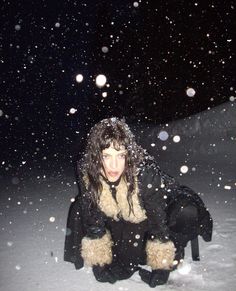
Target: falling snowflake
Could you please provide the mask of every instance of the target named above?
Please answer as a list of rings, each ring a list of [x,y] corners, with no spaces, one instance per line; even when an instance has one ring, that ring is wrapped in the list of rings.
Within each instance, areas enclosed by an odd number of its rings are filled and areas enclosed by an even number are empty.
[[[80,83],[83,81],[83,75],[81,74],[77,74],[76,76],[76,80],[79,84]]]
[[[196,91],[192,88],[188,88],[186,91],[187,96],[192,97],[196,94]]]
[[[77,111],[77,109],[73,108],[72,107],[69,111],[70,114],[75,114]]]
[[[15,24],[15,30],[18,31],[22,28],[21,27],[18,23],[16,26]]]
[[[96,78],[95,82],[96,82],[97,87],[101,88],[101,87],[105,86],[107,79],[105,75],[101,74],[99,74]]]
[[[49,220],[51,222],[55,222],[55,217],[50,217]]]
[[[104,53],[108,53],[109,50],[107,46],[103,46],[102,49],[103,54]]]
[[[17,270],[21,270],[21,266],[20,265],[16,265],[15,268]]]
[[[182,165],[180,169],[181,173],[183,173],[184,174],[188,172],[188,167],[185,165],[183,165],[183,167]]]
[[[177,143],[180,141],[180,136],[179,135],[175,135],[173,138],[173,140],[176,144]]]
[[[165,131],[160,131],[160,132],[158,136],[159,139],[163,141],[167,140],[169,136],[169,134]]]

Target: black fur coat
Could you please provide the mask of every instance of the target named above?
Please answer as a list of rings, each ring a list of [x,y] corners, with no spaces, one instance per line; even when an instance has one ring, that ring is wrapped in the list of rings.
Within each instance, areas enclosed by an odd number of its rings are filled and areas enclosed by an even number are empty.
[[[76,269],[82,268],[84,264],[91,266],[102,266],[118,261],[129,268],[139,265],[148,265],[153,269],[158,269],[171,270],[176,262],[176,254],[180,245],[186,246],[188,240],[199,234],[203,236],[206,241],[211,240],[212,226],[212,220],[201,199],[194,191],[187,187],[179,185],[174,179],[161,171],[154,162],[141,165],[140,166],[135,185],[134,195],[132,196],[133,208],[133,212],[130,212],[129,204],[126,198],[127,188],[125,181],[122,178],[116,182],[112,183],[101,176],[103,190],[101,194],[99,203],[95,205],[88,199],[86,183],[86,179],[79,176],[78,182],[79,192],[74,202],[70,206],[67,223],[67,228],[65,241],[64,260],[75,264]],[[199,213],[197,228],[191,233],[184,234],[180,232],[176,233],[172,226],[175,215],[176,209],[175,205],[179,204],[179,207],[190,202],[195,204]]]

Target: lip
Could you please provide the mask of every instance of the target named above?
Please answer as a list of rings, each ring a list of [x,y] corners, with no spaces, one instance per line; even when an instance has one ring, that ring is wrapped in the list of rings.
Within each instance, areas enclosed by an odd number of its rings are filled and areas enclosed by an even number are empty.
[[[113,177],[117,176],[119,173],[120,172],[108,172],[109,175]]]

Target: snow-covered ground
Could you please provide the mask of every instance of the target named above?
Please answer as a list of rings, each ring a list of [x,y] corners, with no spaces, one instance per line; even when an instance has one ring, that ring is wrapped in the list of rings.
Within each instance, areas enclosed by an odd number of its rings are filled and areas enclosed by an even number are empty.
[[[207,243],[200,238],[200,252],[201,260],[197,262],[192,262],[189,247],[186,252],[186,257],[182,267],[171,273],[168,284],[155,288],[159,290],[183,290],[192,291],[198,290],[231,291],[236,290],[236,178],[236,129],[235,124],[236,120],[235,103],[229,102],[210,110],[193,116],[189,119],[177,121],[162,129],[167,131],[169,136],[166,141],[162,141],[157,137],[161,128],[149,128],[150,137],[144,142],[152,153],[159,152],[158,157],[162,168],[173,175],[181,182],[191,187],[200,194],[210,211],[214,220],[213,242]],[[45,291],[52,290],[56,291],[101,290],[134,290],[138,291],[150,290],[150,288],[142,282],[136,273],[128,280],[118,282],[113,285],[96,282],[89,267],[76,271],[73,265],[63,261],[63,252],[65,231],[67,215],[71,199],[78,193],[74,181],[73,168],[61,176],[54,177],[48,173],[31,173],[29,179],[25,173],[20,177],[2,176],[0,194],[0,291],[25,291],[40,290]],[[182,165],[186,165],[189,169],[184,175],[180,170]],[[181,139],[177,144],[172,139],[174,135],[179,135]],[[166,148],[162,149],[163,144]]]

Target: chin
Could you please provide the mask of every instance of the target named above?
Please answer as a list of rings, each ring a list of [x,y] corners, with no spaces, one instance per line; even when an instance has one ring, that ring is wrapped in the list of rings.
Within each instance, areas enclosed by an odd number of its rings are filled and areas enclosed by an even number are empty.
[[[107,176],[109,181],[112,182],[113,182],[117,181],[120,177],[122,175],[118,175],[114,177],[108,176]]]

